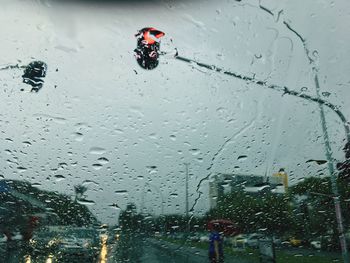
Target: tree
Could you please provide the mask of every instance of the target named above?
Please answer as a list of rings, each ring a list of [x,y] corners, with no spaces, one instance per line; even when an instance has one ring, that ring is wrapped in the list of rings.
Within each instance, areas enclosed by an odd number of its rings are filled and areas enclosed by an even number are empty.
[[[327,235],[327,233],[336,229],[336,225],[333,201],[332,197],[330,177],[321,178],[315,177],[309,177],[291,188],[290,192],[295,201],[298,197],[303,197],[303,201],[296,201],[295,202],[295,212],[293,216],[295,227],[298,231],[299,236],[305,236],[309,238],[323,235]]]
[[[283,195],[275,195],[270,193],[266,193],[262,195],[252,195],[243,191],[236,191],[225,195],[219,199],[217,207],[208,213],[208,217],[211,219],[228,219],[234,222],[240,231],[245,233],[261,231],[262,230],[269,234],[282,234],[288,230],[291,220],[290,214],[292,209],[291,208],[288,197]]]
[[[294,221],[299,225],[299,229],[295,224],[294,229],[298,229],[299,233],[309,238],[313,237],[328,236],[330,237],[330,242],[328,245],[330,249],[339,248],[338,234],[336,218],[334,207],[334,203],[330,177],[318,178],[320,177],[309,177],[291,188],[290,190],[291,196],[295,199],[299,196],[303,196],[303,202],[296,202],[295,205],[297,213],[294,214]],[[350,189],[349,184],[345,183],[343,178],[337,178],[337,183],[340,197],[341,205],[343,209],[343,216],[345,220],[345,223],[349,222],[350,215],[347,212],[350,207],[346,201],[350,199]]]
[[[119,223],[124,231],[129,232],[136,233],[138,233],[142,232],[143,220],[144,219],[143,215],[137,213],[136,205],[133,203],[128,203],[125,210],[121,212],[119,219]]]
[[[69,225],[86,226],[96,224],[97,220],[85,205],[81,204],[76,201],[72,201],[69,196],[50,191],[46,191],[33,187],[30,183],[25,181],[11,180],[12,181],[7,181],[8,185],[14,190],[29,197],[27,201],[16,198],[9,193],[0,195],[0,201],[5,204],[14,204],[10,211],[13,211],[15,216],[15,221],[22,220],[23,216],[33,215],[37,213],[44,213],[49,216],[55,214],[55,217],[50,218],[50,222],[43,220],[43,223],[39,218],[39,223],[65,225]],[[40,207],[36,207],[29,202],[31,199],[35,200],[39,203],[45,204],[44,208]],[[15,226],[20,224],[17,222],[12,224]],[[46,209],[51,209],[49,214]]]

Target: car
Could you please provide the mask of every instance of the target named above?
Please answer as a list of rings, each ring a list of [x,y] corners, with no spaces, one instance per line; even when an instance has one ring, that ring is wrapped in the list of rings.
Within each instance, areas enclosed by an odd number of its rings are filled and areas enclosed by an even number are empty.
[[[274,236],[272,237],[273,241],[273,244],[277,247],[281,247],[282,246],[282,242],[281,238]]]
[[[315,249],[319,249],[317,250],[321,249],[321,241],[317,240],[314,240],[310,242],[310,246]]]
[[[252,234],[248,235],[248,236],[245,242],[247,243],[245,245],[252,248],[257,248],[259,245],[259,239],[263,238],[265,236],[261,234],[257,234],[256,233]]]
[[[185,233],[179,232],[174,234],[174,239],[180,240],[184,240],[185,239],[187,235]]]
[[[46,227],[38,229],[33,235],[29,242],[30,247],[33,254],[34,255],[44,255],[51,254],[55,252],[59,243],[60,243],[60,239],[65,228],[63,227],[58,227],[54,226],[56,227]]]
[[[204,243],[209,242],[209,235],[208,234],[204,235],[205,234],[201,235],[200,234],[199,241],[200,242]]]
[[[244,234],[240,234],[230,239],[230,242],[233,248],[245,248],[246,246],[248,235]]]
[[[0,243],[6,242],[7,240],[7,238],[3,233],[0,237]]]
[[[90,260],[95,260],[98,256],[100,248],[100,240],[98,231],[94,228],[76,227],[69,227],[66,232],[61,235],[58,247],[58,252],[59,258],[64,258],[75,257],[82,258]]]
[[[157,238],[163,237],[162,236],[162,235],[159,231],[155,231],[154,233],[154,237]]]
[[[190,234],[189,234],[188,238],[189,240],[194,242],[198,242],[200,241],[200,237],[199,233],[192,233]]]
[[[293,237],[289,239],[289,244],[294,247],[298,247],[302,245],[302,240],[294,237]]]
[[[33,236],[29,243],[32,252],[36,255],[43,255],[54,254],[59,259],[74,257],[84,258],[87,260],[92,260],[96,259],[100,250],[100,244],[99,233],[95,228],[67,226],[50,226],[38,230]]]

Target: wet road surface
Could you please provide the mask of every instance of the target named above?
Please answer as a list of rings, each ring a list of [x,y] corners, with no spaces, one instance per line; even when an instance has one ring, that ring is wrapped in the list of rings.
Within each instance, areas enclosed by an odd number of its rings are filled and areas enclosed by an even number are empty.
[[[115,242],[105,243],[101,245],[99,256],[97,260],[90,259],[80,256],[71,256],[59,257],[58,253],[49,255],[38,252],[34,253],[20,242],[9,244],[0,244],[0,263],[39,263],[73,262],[86,263],[90,262],[107,263],[189,263],[204,263],[209,262],[207,258],[207,254],[205,250],[195,248],[185,247],[162,241],[158,241],[154,239],[143,238],[135,236],[127,236]],[[237,262],[244,263],[252,263],[244,260],[226,258],[225,263],[232,263]]]
[[[150,238],[144,238],[137,236],[125,236],[118,241],[110,242],[102,242],[97,259],[88,258],[80,256],[71,256],[59,257],[59,253],[47,254],[39,252],[33,252],[20,242],[4,243],[0,243],[0,263],[42,263],[71,262],[86,263],[90,262],[94,263],[156,263],[209,263],[207,256],[207,251],[203,249],[193,248]],[[319,252],[303,249],[284,249],[285,253],[290,253],[294,255],[298,254],[308,256],[310,253],[321,256],[327,252]],[[226,255],[225,263],[252,263],[259,262],[232,256]],[[333,255],[334,253],[328,253]]]

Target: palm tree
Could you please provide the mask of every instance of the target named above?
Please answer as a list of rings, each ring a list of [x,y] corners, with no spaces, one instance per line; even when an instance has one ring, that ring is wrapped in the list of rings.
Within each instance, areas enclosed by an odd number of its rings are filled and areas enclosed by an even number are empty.
[[[81,185],[76,185],[74,186],[75,194],[75,201],[81,200],[83,198],[84,194],[88,189],[86,186],[79,184]]]

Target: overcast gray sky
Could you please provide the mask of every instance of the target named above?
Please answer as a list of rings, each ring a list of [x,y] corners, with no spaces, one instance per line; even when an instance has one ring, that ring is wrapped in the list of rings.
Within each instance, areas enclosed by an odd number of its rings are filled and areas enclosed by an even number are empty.
[[[1,0],[0,21],[1,44],[0,67],[18,63],[23,66],[33,60],[43,60],[49,65],[44,88],[34,95],[21,81],[21,70],[0,70],[2,93],[0,97],[0,173],[7,179],[25,179],[41,188],[74,195],[73,186],[89,179],[87,198],[96,202],[89,207],[103,221],[114,224],[119,211],[108,206],[114,202],[124,209],[127,202],[135,202],[139,209],[158,214],[161,210],[162,197],[165,213],[184,212],[184,162],[190,163],[190,204],[198,197],[197,186],[201,179],[219,172],[230,172],[259,174],[272,173],[285,166],[292,184],[305,177],[326,172],[325,166],[305,162],[310,159],[325,159],[319,113],[316,105],[219,74],[163,56],[158,68],[147,72],[138,66],[133,56],[136,43],[134,35],[138,29],[151,25],[165,32],[161,48],[167,51],[177,47],[180,55],[191,58],[296,90],[315,95],[312,66],[317,67],[324,98],[336,104],[349,120],[350,79],[348,73],[350,68],[349,23],[350,4],[347,0],[331,1],[260,1],[247,0],[139,1],[125,1]],[[335,159],[343,160],[342,146],[345,138],[342,125],[333,112],[325,110]],[[195,212],[202,213],[208,209],[208,180],[199,187],[203,194],[195,208]],[[286,21],[305,41],[314,64],[310,65],[300,38],[285,26]],[[245,159],[237,160],[239,155],[248,155]],[[56,176],[63,175],[65,180]]]

